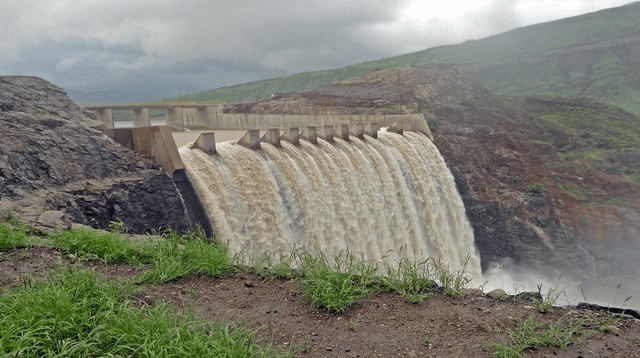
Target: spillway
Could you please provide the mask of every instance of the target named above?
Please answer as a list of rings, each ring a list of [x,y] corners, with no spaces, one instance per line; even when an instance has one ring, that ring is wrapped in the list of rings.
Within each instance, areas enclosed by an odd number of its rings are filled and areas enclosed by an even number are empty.
[[[229,244],[232,252],[244,250],[250,254],[286,252],[295,247],[316,247],[329,255],[347,249],[369,260],[392,262],[400,257],[431,258],[449,264],[453,270],[462,267],[468,254],[470,258],[467,267],[477,278],[480,274],[480,261],[474,243],[473,232],[466,218],[463,203],[455,187],[453,177],[436,147],[424,134],[406,131],[403,135],[381,131],[377,140],[365,135],[364,141],[352,136],[349,141],[336,138],[333,144],[319,138],[317,146],[303,140],[299,147],[283,141],[280,149],[263,142],[261,150],[251,150],[231,142],[217,144],[217,154],[210,155],[187,145],[179,149],[188,175],[200,197],[218,237]]]

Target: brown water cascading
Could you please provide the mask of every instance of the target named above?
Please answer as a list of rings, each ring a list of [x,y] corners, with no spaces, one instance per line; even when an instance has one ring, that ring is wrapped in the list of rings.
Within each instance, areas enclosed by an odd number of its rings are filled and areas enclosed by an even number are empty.
[[[244,249],[250,254],[290,251],[294,247],[315,247],[331,255],[346,249],[367,259],[394,263],[401,257],[412,257],[420,260],[430,257],[456,269],[462,268],[469,253],[470,257],[467,268],[477,280],[480,276],[480,260],[474,245],[473,232],[466,218],[462,201],[457,191],[451,174],[434,144],[424,134],[407,132],[403,135],[379,131],[379,140],[365,135],[363,140],[351,135],[349,142],[336,137],[333,144],[319,138],[317,146],[302,139],[299,147],[285,141],[280,149],[262,142],[262,150],[253,150],[228,142],[217,144],[217,154],[209,155],[188,145],[180,149],[187,172],[202,200],[218,237],[229,244],[232,252],[237,253]]]

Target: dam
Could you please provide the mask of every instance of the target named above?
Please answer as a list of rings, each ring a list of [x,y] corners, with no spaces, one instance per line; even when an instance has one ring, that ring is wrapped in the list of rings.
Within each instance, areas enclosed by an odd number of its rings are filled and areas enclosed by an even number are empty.
[[[324,125],[289,128],[282,133],[279,128],[264,130],[249,130],[238,140],[216,143],[214,132],[204,132],[193,142],[182,146],[178,151],[167,127],[145,127],[114,130],[120,141],[164,164],[182,191],[185,183],[189,183],[197,199],[199,213],[219,239],[229,244],[231,252],[257,255],[268,252],[286,256],[295,249],[317,249],[330,255],[346,250],[366,260],[393,264],[403,257],[423,261],[428,258],[447,264],[453,271],[465,267],[476,278],[480,277],[480,259],[475,247],[473,233],[452,176],[442,157],[430,138],[431,134],[422,115],[380,117],[378,118],[342,118],[342,122],[354,124]],[[164,142],[168,149],[159,151],[155,142]]]

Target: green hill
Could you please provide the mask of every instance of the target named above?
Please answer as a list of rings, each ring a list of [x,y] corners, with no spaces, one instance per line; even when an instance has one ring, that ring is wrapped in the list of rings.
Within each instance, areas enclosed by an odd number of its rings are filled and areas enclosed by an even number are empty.
[[[197,101],[220,100],[228,102],[239,102],[244,99],[265,98],[272,94],[312,89],[331,83],[366,73],[375,69],[436,63],[453,63],[478,80],[495,94],[552,95],[589,97],[619,106],[640,115],[640,1],[624,6],[541,24],[524,27],[486,38],[455,45],[443,46],[390,58],[362,63],[338,69],[302,73],[285,77],[243,84],[180,97],[174,100]]]

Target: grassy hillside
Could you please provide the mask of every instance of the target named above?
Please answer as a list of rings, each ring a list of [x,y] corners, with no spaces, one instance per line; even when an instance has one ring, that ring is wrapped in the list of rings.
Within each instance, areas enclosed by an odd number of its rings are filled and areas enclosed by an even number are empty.
[[[228,102],[239,102],[245,99],[252,100],[258,96],[266,99],[271,94],[311,89],[366,73],[375,69],[436,63],[454,63],[486,85],[488,89],[497,94],[548,95],[583,96],[598,99],[620,106],[629,111],[640,114],[640,79],[638,75],[640,68],[640,1],[625,6],[546,23],[520,28],[501,34],[478,40],[455,45],[437,47],[395,57],[362,63],[338,69],[303,73],[285,77],[249,83],[184,96],[174,99],[188,101],[221,100]]]
[[[615,106],[585,98],[537,97],[504,96],[500,98],[506,106],[526,110],[535,117],[533,122],[539,129],[536,142],[553,146],[562,162],[548,164],[553,165],[577,165],[581,163],[611,174],[618,174],[635,181],[640,180],[640,118]]]

